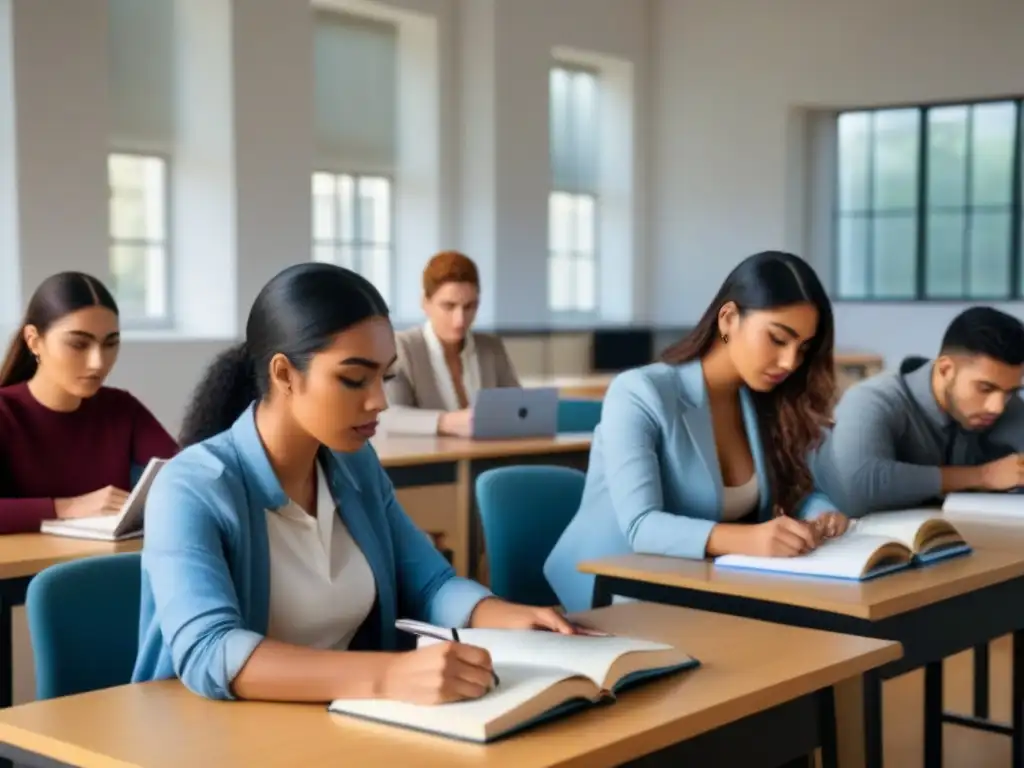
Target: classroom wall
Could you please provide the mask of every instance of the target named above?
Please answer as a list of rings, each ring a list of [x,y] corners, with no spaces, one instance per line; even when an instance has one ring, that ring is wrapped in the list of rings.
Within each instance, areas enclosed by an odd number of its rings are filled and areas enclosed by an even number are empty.
[[[399,282],[394,310],[398,321],[419,321],[419,268],[440,247],[464,248],[482,263],[485,281],[481,323],[506,326],[543,323],[549,318],[545,299],[548,162],[548,70],[556,47],[631,63],[635,88],[633,109],[636,230],[621,255],[628,262],[615,293],[619,317],[643,316],[643,177],[646,162],[647,0],[387,0],[320,0],[317,4],[399,23],[400,101],[414,111],[411,125],[399,128],[398,194],[410,196],[397,202],[422,212],[399,238]],[[180,316],[190,319],[184,331],[128,334],[110,383],[136,391],[169,428],[176,431],[189,393],[209,359],[238,336],[256,291],[274,272],[310,254],[309,178],[316,151],[312,119],[311,30],[304,5],[293,0],[263,0],[253,3],[224,0],[156,0],[173,8],[179,32],[175,127],[189,172],[187,185],[174,197],[172,215],[206,224],[174,227],[179,263],[174,286]],[[20,243],[8,245],[9,234],[0,235],[0,262],[5,333],[12,327],[14,301],[20,305],[44,276],[62,269],[76,268],[106,274],[106,189],[103,158],[111,140],[108,128],[124,106],[110,103],[107,75],[107,0],[0,1],[17,43],[11,68],[0,67],[0,97],[9,74],[20,100],[12,114],[0,112],[0,138],[17,129],[17,174],[0,173],[0,220],[14,219]],[[199,189],[201,163],[216,160],[205,192]],[[432,76],[416,69],[424,61],[436,65]],[[20,247],[21,265],[11,255]]]
[[[652,137],[649,292],[656,322],[683,324],[697,319],[730,268],[741,258],[762,249],[784,248],[808,255],[823,272],[828,272],[830,253],[808,251],[809,111],[1022,94],[1024,5],[1018,0],[827,0],[654,0],[651,19],[653,40]],[[843,303],[836,306],[837,343],[840,347],[882,353],[890,363],[910,352],[927,353],[935,348],[947,323],[964,305],[956,303]],[[1024,310],[1018,302],[1003,307],[1021,316]]]

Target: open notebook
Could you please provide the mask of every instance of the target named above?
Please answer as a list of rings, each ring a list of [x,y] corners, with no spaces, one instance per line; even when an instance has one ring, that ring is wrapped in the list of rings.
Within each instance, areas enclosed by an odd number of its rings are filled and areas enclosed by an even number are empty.
[[[126,500],[118,514],[78,518],[47,520],[43,521],[40,529],[42,533],[78,538],[112,541],[142,537],[145,500],[153,480],[166,461],[165,459],[152,458],[148,464]]]
[[[725,555],[715,559],[715,566],[723,568],[742,568],[814,576],[858,580],[865,580],[919,563],[925,563],[970,552],[970,548],[950,520],[934,510],[903,510],[877,513],[852,521],[847,533],[838,538],[827,541],[810,553],[796,557],[758,557],[742,555]]]
[[[604,701],[614,700],[616,694],[628,685],[675,671],[697,666],[699,662],[669,645],[642,640],[611,636],[563,635],[548,631],[466,629],[459,631],[459,641],[488,649],[500,683],[490,692],[475,700],[428,706],[378,699],[342,699],[331,702],[330,711],[360,717],[474,742],[488,742],[548,719]],[[421,645],[436,641],[420,639]]]
[[[1024,522],[1024,488],[1000,493],[972,492],[951,493],[947,495],[942,506],[943,512],[955,517],[994,517],[1006,519],[1018,519]]]

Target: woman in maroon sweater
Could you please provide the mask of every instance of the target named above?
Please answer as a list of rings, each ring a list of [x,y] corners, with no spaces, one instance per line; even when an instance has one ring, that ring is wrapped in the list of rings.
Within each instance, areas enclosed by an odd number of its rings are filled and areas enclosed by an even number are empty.
[[[116,360],[120,342],[118,308],[110,292],[96,278],[79,272],[64,272],[47,278],[31,297],[22,326],[13,338],[0,370],[0,534],[38,531],[42,519],[91,516],[116,513],[127,496],[133,467],[145,465],[153,457],[167,458],[178,452],[176,442],[140,402],[126,391],[102,386]]]

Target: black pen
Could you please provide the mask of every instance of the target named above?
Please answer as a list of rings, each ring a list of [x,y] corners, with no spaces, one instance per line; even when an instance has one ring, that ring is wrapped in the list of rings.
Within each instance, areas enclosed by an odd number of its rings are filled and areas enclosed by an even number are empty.
[[[461,642],[456,628],[452,628],[447,630],[422,622],[406,619],[401,619],[396,621],[395,627],[398,629],[417,636],[427,637],[446,642],[452,641],[457,643]],[[495,688],[501,682],[492,667],[492,675]],[[450,637],[446,635],[450,632]]]

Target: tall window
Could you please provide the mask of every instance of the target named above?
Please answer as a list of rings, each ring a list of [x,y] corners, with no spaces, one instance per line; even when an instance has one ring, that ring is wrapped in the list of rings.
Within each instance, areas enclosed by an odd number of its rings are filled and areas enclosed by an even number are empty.
[[[126,324],[140,326],[164,326],[170,324],[169,301],[168,218],[168,171],[166,158],[154,155],[115,153],[108,156],[110,259],[112,287]]]
[[[597,241],[599,160],[597,132],[599,128],[598,109],[599,81],[595,72],[558,65],[550,72],[550,133],[552,188],[549,198],[548,304],[551,310],[561,312],[594,312],[597,302]]]
[[[357,271],[375,284],[387,303],[391,301],[393,246],[392,217],[392,181],[386,177],[318,172],[312,176],[313,214],[313,258],[318,261],[334,263]]]
[[[1021,101],[997,101],[968,104],[930,106],[841,113],[838,120],[838,204],[836,221],[837,293],[842,299],[1006,299],[1024,296],[1021,265],[1022,125],[1024,118]]]

